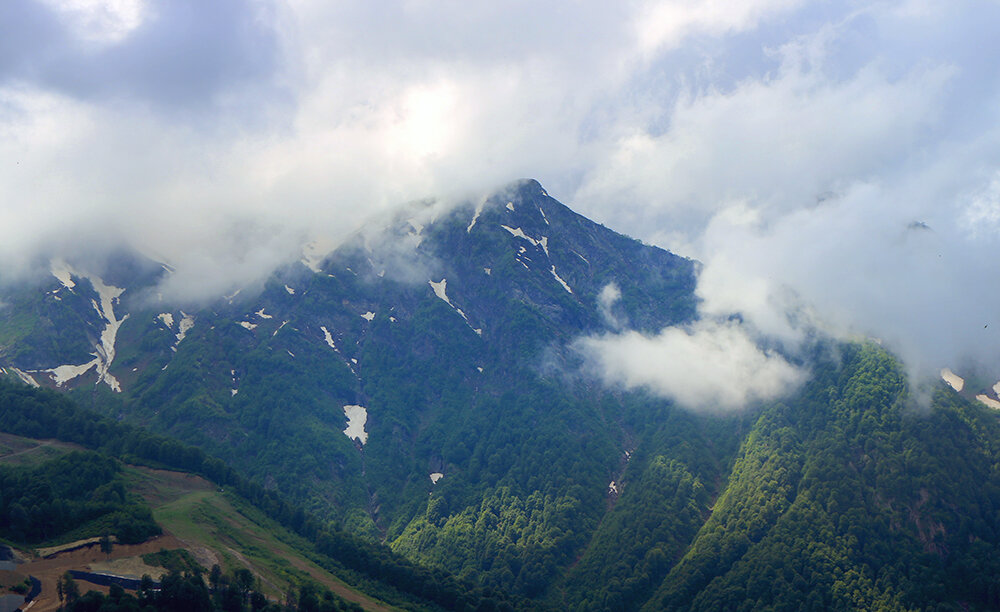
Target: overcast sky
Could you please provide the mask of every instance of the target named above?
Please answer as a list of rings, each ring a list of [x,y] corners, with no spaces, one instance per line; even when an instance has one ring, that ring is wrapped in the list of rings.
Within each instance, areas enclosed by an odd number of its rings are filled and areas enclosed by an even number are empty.
[[[519,2],[263,0],[6,0],[0,3],[0,255],[9,274],[43,250],[127,239],[176,265],[192,287],[207,291],[245,281],[294,256],[304,237],[340,238],[376,211],[417,197],[477,195],[519,177],[537,177],[553,196],[593,219],[652,244],[698,258],[707,265],[699,288],[705,316],[742,312],[755,332],[794,341],[804,319],[838,330],[877,336],[932,369],[970,356],[997,362],[1000,339],[1000,46],[1000,3],[993,0],[876,2],[769,0]]]

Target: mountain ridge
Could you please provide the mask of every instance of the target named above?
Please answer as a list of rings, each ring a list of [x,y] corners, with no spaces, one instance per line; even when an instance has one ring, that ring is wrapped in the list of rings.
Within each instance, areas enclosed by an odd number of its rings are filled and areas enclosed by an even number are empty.
[[[361,232],[324,257],[291,263],[272,274],[256,292],[234,293],[197,309],[132,300],[153,285],[148,278],[110,301],[120,326],[109,372],[120,382],[121,393],[97,379],[96,369],[64,386],[77,400],[106,415],[176,436],[224,460],[261,488],[296,501],[337,528],[386,545],[409,559],[542,605],[588,609],[698,609],[746,606],[913,608],[927,602],[988,608],[995,595],[984,584],[1000,575],[988,560],[1000,541],[996,465],[1000,444],[996,414],[938,383],[931,406],[920,413],[898,361],[875,344],[812,337],[795,357],[812,375],[802,387],[736,411],[691,411],[649,391],[606,384],[588,373],[573,341],[582,337],[633,330],[646,335],[697,321],[697,263],[615,233],[556,202],[535,181],[522,181],[483,200],[446,209],[427,202],[401,212],[376,230]],[[57,279],[46,290],[16,289],[0,314],[0,367],[37,375],[8,356],[52,354],[97,345],[107,324],[93,282],[71,274],[77,293]],[[975,589],[964,587],[944,561],[980,566]],[[760,566],[784,579],[769,596],[749,569]],[[903,567],[885,553],[886,541],[907,551],[911,560]],[[945,498],[972,518],[952,520]],[[60,335],[61,321],[77,322],[83,330]],[[943,476],[951,470],[964,475],[958,488]],[[985,484],[972,492],[971,476]],[[827,565],[814,550],[828,551]]]

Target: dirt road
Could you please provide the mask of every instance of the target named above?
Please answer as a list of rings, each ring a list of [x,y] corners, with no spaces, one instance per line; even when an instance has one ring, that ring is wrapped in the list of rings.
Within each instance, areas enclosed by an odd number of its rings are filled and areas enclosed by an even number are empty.
[[[101,552],[98,543],[88,547],[57,554],[50,558],[38,558],[26,563],[20,564],[15,571],[19,574],[35,576],[41,583],[41,592],[30,609],[33,612],[47,612],[56,610],[60,604],[57,594],[56,582],[69,569],[86,570],[93,564],[108,562],[109,556]],[[137,545],[115,544],[110,556],[111,560],[137,556],[165,549],[183,548],[184,544],[173,536],[163,535]],[[80,580],[79,585],[81,593],[91,590],[96,590],[107,593],[109,589]]]

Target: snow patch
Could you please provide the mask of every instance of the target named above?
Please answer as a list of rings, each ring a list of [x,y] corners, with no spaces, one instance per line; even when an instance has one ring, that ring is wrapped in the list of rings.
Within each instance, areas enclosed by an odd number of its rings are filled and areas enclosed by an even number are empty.
[[[396,322],[397,319],[395,317],[391,316],[389,318],[390,322]]]
[[[163,322],[167,327],[168,329],[173,327],[173,317],[172,313],[160,313],[157,318]]]
[[[367,442],[368,434],[364,428],[367,421],[367,410],[363,407],[359,405],[345,405],[343,409],[348,421],[347,426],[342,432],[351,439],[356,439],[363,445]]]
[[[446,288],[447,280],[443,278],[441,281],[435,283],[434,281],[428,281],[436,296],[454,309],[465,321],[470,328],[472,327],[467,315],[459,308],[452,304],[446,293]],[[472,329],[481,335],[481,330]]]
[[[957,375],[948,368],[945,368],[940,371],[941,378],[957,392],[961,392],[964,387],[964,379]]]
[[[238,324],[246,329],[250,331],[252,331],[258,326],[255,324],[251,323],[247,321],[240,321]]]
[[[514,228],[501,224],[501,227],[507,231],[512,235],[518,238],[525,240],[534,246],[542,248],[547,257],[549,256],[549,252],[547,244],[548,239],[546,235],[538,239],[533,238],[525,233],[520,227]],[[520,252],[524,252],[523,247]]]
[[[182,318],[178,326],[178,332],[175,336],[176,340],[174,347],[175,349],[181,342],[185,338],[188,331],[193,328],[195,319],[193,315],[189,315],[183,311],[180,311]]]
[[[287,285],[283,285],[287,293],[291,295],[295,295],[295,289],[294,289]]]
[[[614,480],[612,480],[609,484],[608,490],[608,494],[611,495],[617,495],[619,494],[619,490]]]
[[[231,390],[231,396],[236,396],[238,393],[238,389],[234,389],[236,388],[232,389]]]
[[[976,395],[976,399],[985,405],[991,408],[995,409],[1000,410],[1000,401],[991,398],[984,394]]]
[[[255,312],[256,315],[261,318],[266,319],[271,319],[274,317],[271,315],[269,315],[265,313],[265,308],[262,307],[261,309]]]
[[[483,368],[480,366],[481,367],[477,367],[478,372],[481,373],[483,372]]]
[[[286,353],[287,353],[293,358],[295,357],[294,353],[293,353],[289,350],[286,349]]]
[[[538,209],[546,225],[550,225],[550,224],[545,214],[544,210],[540,207],[538,207]]]
[[[450,306],[452,305],[446,293],[446,288],[447,280],[443,278],[440,282],[428,281],[436,296],[445,302]]]
[[[121,319],[117,319],[114,310],[114,303],[124,293],[125,289],[107,285],[97,276],[89,276],[92,285],[100,298],[100,304],[92,300],[92,305],[98,313],[107,323],[100,337],[100,343],[97,347],[97,362],[98,382],[104,381],[115,392],[121,392],[120,385],[116,378],[109,372],[110,366],[115,356],[115,344],[118,331],[122,323],[128,318],[128,314],[124,315]]]
[[[474,328],[473,330],[475,333],[481,337],[482,335],[482,329],[480,328]]]
[[[42,371],[50,374],[50,378],[56,383],[57,387],[61,387],[65,383],[84,374],[97,365],[98,361],[96,359],[81,365],[63,365],[47,370]]]
[[[512,202],[507,202],[506,207],[509,211],[514,212],[515,210],[514,206]]]
[[[443,473],[437,472],[433,473],[429,473],[429,477],[433,484],[435,484],[443,477]]]
[[[997,397],[1000,397],[1000,382],[995,383],[992,388]]]
[[[339,354],[343,359],[343,355],[335,345],[332,335],[324,325],[320,327],[324,334],[324,338],[329,347]],[[352,365],[345,359],[345,364],[357,378],[357,373]],[[355,364],[358,362],[354,359],[351,360]]]
[[[512,228],[504,224],[501,224],[501,227],[510,233],[514,236],[529,241],[533,244],[535,244],[535,241],[524,233],[524,232],[520,227]]]
[[[279,331],[290,321],[287,320],[282,322],[279,326],[272,334],[272,338],[276,336]]]
[[[53,276],[57,278],[63,286],[72,291],[75,286],[75,282],[71,278],[76,271],[64,261],[60,259],[55,259],[50,261],[50,270]]]
[[[375,318],[375,313],[370,311],[369,311],[359,316],[370,322]]]
[[[483,269],[485,274],[487,275],[491,275],[491,268],[487,267],[484,267]]]
[[[97,384],[104,382],[115,392],[121,392],[120,382],[108,371],[115,356],[116,336],[121,325],[128,317],[127,313],[119,320],[114,312],[115,303],[126,289],[107,285],[98,276],[82,276],[89,280],[100,300],[91,300],[91,305],[105,323],[100,335],[99,343],[95,346],[94,359],[84,364],[68,364],[41,371],[47,373],[59,386],[96,367],[98,377]],[[76,273],[63,261],[53,261],[52,266],[54,275],[70,290],[75,285],[69,276]],[[172,325],[172,315],[158,316],[163,322]]]
[[[11,370],[25,383],[33,387],[39,387],[39,385],[32,376],[17,368],[11,368]]]
[[[424,225],[414,218],[407,221],[407,223],[411,226],[412,230],[408,235],[415,238],[413,245],[414,248],[419,246],[423,240],[422,232],[424,228]]]
[[[224,299],[230,304],[232,304],[233,299],[241,293],[242,289],[237,289],[234,293],[228,296],[223,295],[223,299]]]
[[[320,327],[324,334],[324,338],[329,347],[336,351],[337,349],[331,334],[324,325]]]
[[[315,273],[322,273],[320,266],[330,249],[326,249],[316,241],[312,241],[303,246],[300,262]]]
[[[557,274],[555,266],[553,265],[550,270],[555,279],[559,282],[568,293],[572,294],[573,292],[569,285]]]
[[[474,215],[470,223],[467,228],[467,233],[471,233],[472,228],[474,227],[483,209],[484,204],[480,203],[477,207],[475,211]]]

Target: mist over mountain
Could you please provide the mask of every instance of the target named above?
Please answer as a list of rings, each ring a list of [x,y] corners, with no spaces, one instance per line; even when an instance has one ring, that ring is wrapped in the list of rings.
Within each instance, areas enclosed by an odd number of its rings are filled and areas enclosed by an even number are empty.
[[[62,394],[103,416],[168,436],[229,464],[247,483],[298,505],[331,527],[530,607],[596,609],[998,608],[1000,341],[1000,285],[993,281],[1000,236],[1000,74],[995,70],[1000,4],[967,1],[807,2],[788,0],[509,3],[499,6],[401,2],[368,5],[300,0],[194,2],[14,0],[0,5],[0,378]]]
[[[730,608],[746,603],[803,607],[921,607],[938,603],[987,609],[994,606],[1000,485],[992,468],[1000,442],[998,384],[975,371],[927,384],[907,377],[904,364],[870,339],[843,340],[802,324],[794,341],[766,335],[750,318],[711,316],[699,294],[699,263],[616,233],[561,205],[535,180],[521,180],[482,199],[449,205],[428,201],[411,204],[352,235],[325,256],[309,250],[265,279],[208,300],[175,302],[161,290],[175,269],[129,250],[87,259],[52,258],[35,278],[5,285],[0,313],[0,373],[12,382],[60,390],[91,410],[183,440],[226,462],[261,490],[301,505],[337,530],[389,548],[409,561],[451,574],[530,607],[686,609]],[[785,577],[764,590],[756,566]]]
[[[278,266],[295,260],[303,242],[320,240],[329,251],[372,217],[418,198],[474,202],[517,176],[532,176],[588,218],[706,264],[699,292],[711,314],[738,314],[768,335],[799,336],[798,321],[815,319],[838,332],[878,336],[926,373],[967,361],[996,363],[997,324],[990,324],[998,298],[988,262],[997,245],[997,77],[990,62],[997,7],[979,3],[891,2],[868,6],[762,0],[731,7],[722,3],[639,2],[614,11],[595,3],[500,9],[399,4],[369,9],[302,0],[219,3],[209,10],[186,1],[159,8],[142,0],[64,3],[24,0],[3,7],[4,60],[0,63],[0,276],[8,278],[57,249],[81,253],[108,243],[125,243],[173,266],[177,274],[167,287],[175,296],[202,300],[266,278]]]

